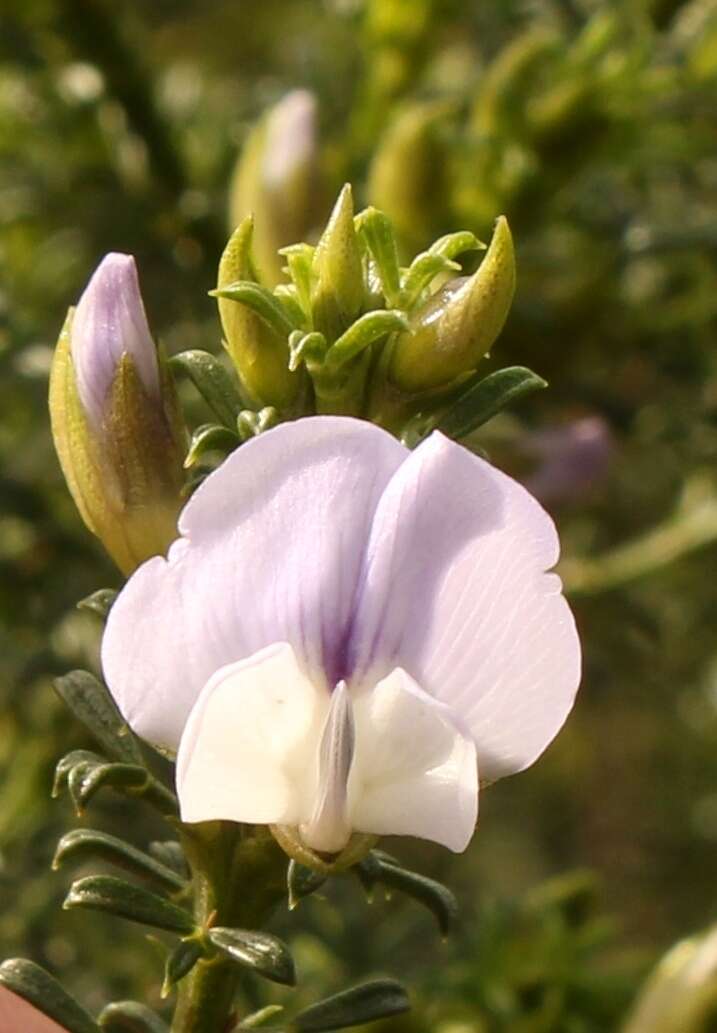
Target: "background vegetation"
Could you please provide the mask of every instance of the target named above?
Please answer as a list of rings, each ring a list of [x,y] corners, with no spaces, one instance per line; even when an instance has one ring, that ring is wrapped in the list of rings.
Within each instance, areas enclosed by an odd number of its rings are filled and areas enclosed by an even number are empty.
[[[587,1033],[619,1028],[649,966],[675,939],[698,931],[717,917],[713,872],[717,855],[717,548],[717,396],[715,254],[717,247],[717,4],[712,0],[484,0],[264,0],[260,5],[220,0],[125,0],[4,0],[0,25],[0,954],[30,956],[55,971],[92,1007],[115,995],[157,1001],[162,957],[138,930],[59,910],[68,876],[49,871],[55,841],[67,825],[69,803],[48,797],[58,754],[87,741],[51,691],[52,675],[95,660],[99,625],[73,605],[98,586],[118,586],[119,576],[84,530],[63,484],[49,438],[45,391],[52,348],[64,315],[105,251],[135,253],[152,326],[169,349],[219,346],[219,327],[210,290],[228,225],[232,171],[255,120],[291,88],[308,87],[319,100],[318,173],[306,212],[306,232],[321,221],[342,181],[353,180],[360,203],[374,203],[392,216],[407,249],[418,250],[440,233],[467,227],[487,239],[496,215],[507,214],[518,246],[518,299],[497,348],[501,365],[526,364],[549,379],[551,388],[488,426],[477,443],[542,496],[562,530],[565,576],[584,640],[587,670],[578,706],[566,730],[535,770],[484,793],[480,828],[468,853],[458,858],[421,844],[397,843],[402,860],[451,884],[464,906],[462,927],[446,946],[415,904],[378,900],[367,911],[358,885],[341,884],[275,924],[292,942],[311,996],[371,971],[397,974],[416,990],[416,1009],[394,1025],[403,1029]],[[122,827],[123,805],[109,796],[93,805],[93,826]],[[706,1032],[717,1019],[705,1004],[692,1029]]]

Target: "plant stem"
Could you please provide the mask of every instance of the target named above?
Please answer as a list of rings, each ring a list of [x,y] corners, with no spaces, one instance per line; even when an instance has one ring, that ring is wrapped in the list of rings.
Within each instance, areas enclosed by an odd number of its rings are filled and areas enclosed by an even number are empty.
[[[182,826],[181,835],[185,852],[193,877],[195,919],[199,927],[221,926],[257,929],[277,902],[286,895],[286,857],[267,830],[224,822],[209,822],[191,826]],[[171,1029],[173,1033],[227,1033],[234,1026],[233,1003],[240,971],[234,962],[213,959],[199,961],[189,975],[180,983],[176,1007]]]

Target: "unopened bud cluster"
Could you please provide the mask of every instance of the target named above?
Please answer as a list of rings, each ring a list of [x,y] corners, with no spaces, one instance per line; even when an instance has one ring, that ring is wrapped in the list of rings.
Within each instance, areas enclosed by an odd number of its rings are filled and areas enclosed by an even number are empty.
[[[515,273],[511,236],[505,218],[499,218],[489,247],[474,273],[465,275],[484,246],[470,231],[445,235],[406,266],[401,266],[391,220],[373,207],[355,215],[351,188],[345,185],[315,246],[300,242],[280,249],[283,283],[260,275],[254,253],[258,220],[246,214],[230,238],[219,263],[217,297],[226,358],[199,351],[183,352],[168,364],[150,336],[133,257],[109,254],[98,267],[75,310],[70,310],[54,358],[50,395],[53,435],[63,471],[82,518],[126,574],[152,555],[164,553],[176,536],[176,519],[185,500],[185,471],[284,420],[312,414],[354,415],[378,423],[411,445],[419,440],[428,423],[475,387],[476,370],[503,327],[514,293]],[[188,441],[170,368],[189,375],[219,422],[200,425]]]
[[[491,244],[476,271],[467,277],[457,259],[471,257],[485,246],[469,231],[443,236],[405,268],[400,265],[393,228],[386,215],[371,207],[355,215],[350,186],[344,186],[316,247],[302,243],[283,248],[287,281],[272,288],[258,276],[252,250],[253,219],[248,215],[232,235],[220,262],[217,291],[225,345],[237,371],[246,398],[256,406],[272,406],[292,416],[312,412],[363,416],[400,434],[406,421],[437,409],[474,372],[499,335],[509,311],[515,287],[515,266],[511,235],[505,217],[498,220]]]

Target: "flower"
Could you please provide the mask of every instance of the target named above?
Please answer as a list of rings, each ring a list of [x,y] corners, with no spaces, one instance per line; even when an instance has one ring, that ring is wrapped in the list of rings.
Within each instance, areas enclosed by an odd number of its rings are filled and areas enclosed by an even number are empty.
[[[174,387],[152,339],[143,306],[134,259],[130,255],[108,254],[96,269],[75,310],[70,310],[56,349],[50,380],[50,408],[53,436],[63,473],[85,523],[100,539],[123,572],[133,571],[145,558],[164,551],[175,536],[176,519],[181,503],[185,435]]]
[[[558,560],[558,540],[552,520],[521,485],[437,432],[412,452],[375,425],[350,418],[322,416],[282,424],[242,446],[204,482],[183,511],[169,557],[149,560],[131,578],[112,608],[103,643],[103,672],[125,719],[141,737],[177,752],[177,788],[184,822],[218,819],[290,827],[310,850],[337,854],[353,833],[414,835],[436,841],[457,852],[466,848],[475,827],[479,784],[526,768],[557,734],[571,708],[579,681],[580,651],[576,630],[557,575],[547,572]]]

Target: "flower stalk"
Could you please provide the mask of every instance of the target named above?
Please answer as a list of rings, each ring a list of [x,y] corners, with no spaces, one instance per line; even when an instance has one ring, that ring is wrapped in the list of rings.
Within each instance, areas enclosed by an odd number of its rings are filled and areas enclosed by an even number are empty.
[[[223,821],[181,826],[181,842],[191,871],[194,895],[194,915],[198,931],[205,931],[214,925],[254,929],[261,926],[274,906],[286,895],[286,857],[268,831]],[[240,969],[233,962],[215,957],[199,960],[187,977],[180,982],[171,1033],[214,1033],[227,1029],[232,1016]]]

